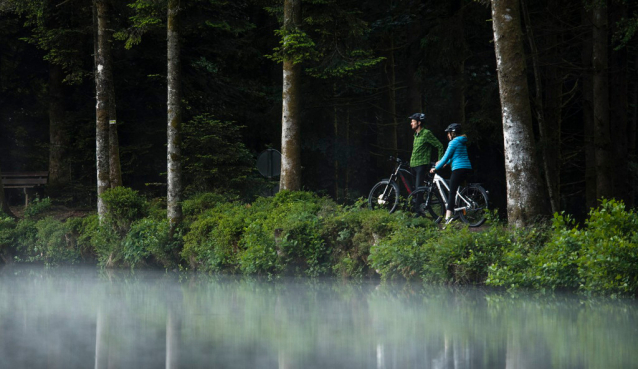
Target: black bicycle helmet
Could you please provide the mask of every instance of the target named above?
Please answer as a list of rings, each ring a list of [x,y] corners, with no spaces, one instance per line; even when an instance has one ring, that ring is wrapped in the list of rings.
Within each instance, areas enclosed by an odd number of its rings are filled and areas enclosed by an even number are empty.
[[[461,131],[461,125],[457,123],[451,123],[445,130],[445,132],[454,132],[458,135]]]
[[[425,114],[421,113],[415,113],[409,117],[409,119],[413,119],[422,122],[425,120]]]

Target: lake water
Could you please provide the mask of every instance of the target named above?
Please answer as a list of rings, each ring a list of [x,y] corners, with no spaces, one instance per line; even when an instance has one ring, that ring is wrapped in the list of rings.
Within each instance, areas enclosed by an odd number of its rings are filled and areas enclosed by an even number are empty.
[[[508,294],[487,289],[427,287],[417,284],[381,284],[377,281],[352,282],[335,279],[286,279],[274,281],[155,272],[102,271],[95,268],[43,268],[8,266],[0,270],[0,368],[343,368],[638,368],[638,306],[634,300],[589,299],[571,295],[547,297]]]

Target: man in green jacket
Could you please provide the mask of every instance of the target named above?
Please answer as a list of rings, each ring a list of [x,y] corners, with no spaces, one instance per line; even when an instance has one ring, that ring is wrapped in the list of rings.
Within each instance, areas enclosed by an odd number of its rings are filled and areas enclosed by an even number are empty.
[[[410,165],[415,174],[416,179],[415,188],[423,185],[423,182],[430,168],[431,162],[436,161],[442,157],[445,150],[441,142],[427,129],[422,126],[425,119],[425,114],[421,113],[416,113],[409,117],[411,120],[411,128],[415,131],[414,138],[413,148]],[[417,197],[415,206],[417,214],[421,214],[420,207],[422,202],[421,198]],[[436,160],[431,160],[431,152],[434,147],[439,151]]]

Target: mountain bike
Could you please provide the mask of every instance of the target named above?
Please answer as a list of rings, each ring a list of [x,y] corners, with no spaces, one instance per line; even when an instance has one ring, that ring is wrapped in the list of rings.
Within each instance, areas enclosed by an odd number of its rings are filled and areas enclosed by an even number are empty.
[[[370,192],[368,199],[368,205],[370,209],[385,209],[391,213],[397,210],[401,202],[401,187],[403,187],[407,193],[408,202],[402,204],[406,204],[411,210],[415,211],[415,202],[416,198],[413,196],[415,192],[423,193],[424,188],[417,188],[416,192],[414,188],[415,177],[409,169],[409,165],[398,158],[390,157],[390,160],[396,162],[396,166],[394,171],[389,178],[382,180],[375,184]],[[435,221],[440,221],[441,212],[445,213],[445,205],[437,193],[431,192],[427,204],[421,204],[420,214]]]
[[[478,183],[470,183],[466,186],[459,186],[455,200],[454,212],[453,217],[458,218],[471,227],[477,227],[481,225],[485,222],[486,212],[489,208],[488,203],[488,192]],[[436,221],[439,222],[444,218],[446,209],[449,190],[449,181],[444,179],[436,173],[432,176],[431,174],[426,181],[425,186],[420,187],[411,193],[408,199],[408,204],[415,204],[418,196],[422,197],[421,209],[419,209],[422,213],[426,211],[436,213]]]

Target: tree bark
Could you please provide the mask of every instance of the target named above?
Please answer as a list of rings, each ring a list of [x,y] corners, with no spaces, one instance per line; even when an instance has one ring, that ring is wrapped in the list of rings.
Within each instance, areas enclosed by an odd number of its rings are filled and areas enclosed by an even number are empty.
[[[536,115],[538,124],[546,186],[552,213],[560,211],[559,200],[559,177],[560,161],[559,138],[561,126],[560,113],[561,83],[555,65],[547,66],[547,74],[552,78],[547,78],[546,97],[543,96],[543,80],[540,68],[540,58],[526,1],[520,0],[521,7],[526,27],[526,32],[531,53],[535,86]],[[549,50],[554,50],[551,39],[556,36],[545,37]],[[543,103],[546,98],[547,104]]]
[[[587,31],[584,36],[582,48],[581,58],[583,66],[582,83],[583,113],[584,136],[585,166],[585,184],[586,206],[589,209],[596,207],[597,192],[596,181],[596,158],[594,142],[593,78],[592,57],[593,50],[592,39],[592,16],[591,11],[583,7],[581,10],[582,28]]]
[[[108,83],[107,88],[108,99],[109,131],[109,153],[110,187],[114,188],[122,185],[121,168],[119,153],[119,144],[117,126],[116,101],[115,94],[115,82],[113,76],[113,58],[111,44],[113,30],[108,25],[110,10],[105,3],[105,11],[106,11],[104,32],[105,42],[103,43],[104,51],[104,72]]]
[[[172,226],[179,224],[182,218],[182,210],[181,206],[182,196],[182,173],[181,150],[181,109],[180,102],[181,98],[179,25],[180,0],[169,0],[168,5],[167,34],[168,63],[167,78],[168,92],[167,111],[168,115],[167,136],[168,145],[167,154],[167,216]]]
[[[101,221],[107,213],[107,209],[105,204],[101,198],[102,193],[110,188],[109,153],[108,104],[108,80],[105,71],[105,45],[108,41],[106,36],[105,29],[107,24],[106,19],[107,14],[105,0],[94,0],[94,6],[96,10],[97,24],[97,51],[95,55],[96,61],[95,79],[96,89],[96,153],[98,208],[98,216]]]
[[[507,189],[507,202],[508,220],[510,224],[519,227],[529,224],[539,216],[543,214],[543,201],[541,194],[540,178],[534,152],[534,143],[528,85],[526,78],[526,70],[520,21],[520,12],[518,0],[491,0],[494,39],[497,62],[500,96],[503,119],[503,127]]]
[[[50,140],[49,157],[49,184],[53,186],[67,184],[70,180],[70,169],[67,162],[66,153],[68,145],[68,134],[64,130],[64,109],[63,88],[62,84],[63,78],[62,66],[55,64],[50,64],[49,75],[49,136]]]
[[[607,1],[603,0],[600,4],[593,8],[593,53],[592,57],[593,71],[593,82],[594,138],[596,170],[597,198],[613,198],[613,158],[609,114],[609,88],[608,65],[608,36]]]
[[[7,202],[6,202],[4,194],[4,187],[2,182],[0,179],[0,211],[7,215],[11,217],[15,217],[15,216],[10,209]],[[0,177],[1,179],[2,172],[0,168]]]
[[[629,135],[628,112],[629,108],[628,99],[629,91],[628,78],[628,51],[626,46],[618,50],[612,50],[610,54],[609,66],[610,72],[610,87],[609,91],[610,95],[610,138],[613,143],[612,147],[613,163],[614,187],[613,192],[615,198],[623,200],[625,204],[629,204],[631,190],[628,160],[629,154],[628,148],[629,144]],[[617,23],[626,17],[626,5],[615,2],[610,3],[610,17],[613,27],[611,33],[613,34],[618,31]]]
[[[288,190],[297,191],[301,189],[301,153],[300,130],[300,86],[301,68],[299,64],[294,63],[290,57],[285,57],[283,64],[282,118],[282,136],[281,140],[282,152],[282,157],[280,181],[280,190]],[[286,32],[292,32],[296,30],[301,23],[301,0],[284,0],[284,23],[283,27]],[[284,49],[289,47],[284,39]]]

